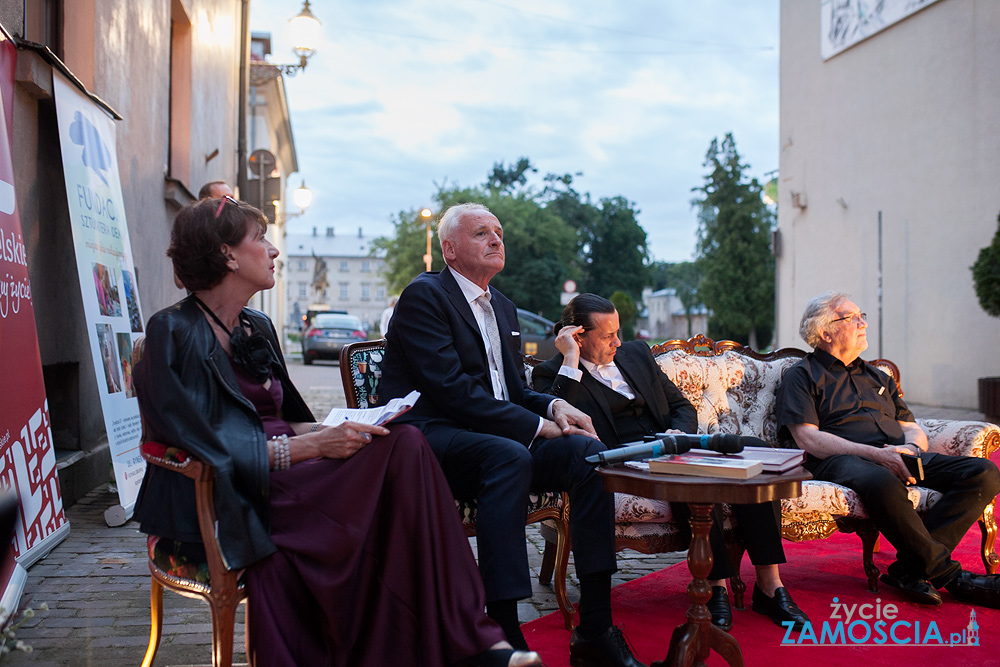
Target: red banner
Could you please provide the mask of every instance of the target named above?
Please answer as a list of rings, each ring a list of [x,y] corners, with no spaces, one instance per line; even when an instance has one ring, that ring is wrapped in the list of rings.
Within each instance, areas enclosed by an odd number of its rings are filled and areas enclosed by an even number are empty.
[[[20,499],[21,515],[16,530],[13,548],[20,564],[29,565],[46,553],[68,533],[55,466],[55,457],[35,324],[25,245],[16,202],[11,146],[12,136],[11,102],[13,98],[16,49],[6,35],[0,34],[0,111],[6,131],[0,133],[0,358],[4,362],[5,389],[0,410],[0,486],[15,491]]]

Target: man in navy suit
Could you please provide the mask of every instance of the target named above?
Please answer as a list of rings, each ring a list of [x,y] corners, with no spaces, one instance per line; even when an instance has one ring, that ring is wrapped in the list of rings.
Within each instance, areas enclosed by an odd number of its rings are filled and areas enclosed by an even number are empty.
[[[580,623],[570,638],[570,664],[576,667],[640,667],[612,619],[610,600],[611,577],[616,568],[613,528],[614,500],[585,458],[606,448],[596,438],[590,418],[563,400],[527,389],[520,354],[519,328],[514,304],[488,283],[506,264],[502,224],[480,204],[460,204],[445,211],[437,230],[447,267],[439,273],[422,273],[404,289],[396,306],[388,335],[379,395],[382,402],[417,389],[422,394],[415,407],[399,419],[420,427],[434,450],[456,497],[478,499],[477,536],[480,569],[486,590],[487,613],[501,625],[514,648],[527,648],[517,618],[517,600],[531,596],[525,537],[525,523],[529,491],[568,491],[571,505],[570,532],[580,589]]]

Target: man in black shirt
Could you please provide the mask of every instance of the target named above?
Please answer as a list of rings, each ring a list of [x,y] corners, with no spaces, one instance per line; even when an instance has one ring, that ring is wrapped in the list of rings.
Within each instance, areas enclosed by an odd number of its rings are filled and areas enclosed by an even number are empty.
[[[590,416],[596,432],[605,446],[616,447],[659,432],[697,433],[698,423],[696,410],[656,363],[646,343],[637,340],[622,344],[619,339],[619,316],[613,302],[594,294],[580,294],[567,305],[556,328],[556,346],[560,353],[534,369],[532,374],[534,389],[564,399]],[[755,567],[757,578],[753,589],[752,609],[769,617],[778,625],[791,621],[798,632],[809,620],[807,615],[798,608],[780,579],[778,564],[786,562],[781,543],[779,509],[776,502],[733,506],[738,532]],[[715,515],[710,535],[714,565],[708,577],[713,595],[707,604],[714,624],[729,632],[733,621],[725,580],[735,575],[735,566],[728,552],[721,529],[721,513],[714,511]],[[685,503],[673,503],[674,518],[684,522],[691,514]]]
[[[973,575],[951,557],[952,550],[1000,490],[1000,474],[994,464],[986,459],[927,453],[929,441],[900,396],[894,380],[858,357],[867,347],[865,314],[843,293],[827,292],[810,300],[800,323],[800,335],[815,350],[788,370],[777,390],[777,416],[780,439],[791,439],[807,453],[805,466],[816,479],[840,484],[854,490],[881,533],[897,549],[897,558],[880,580],[902,592],[915,602],[938,605],[943,601],[937,589],[944,588],[960,600],[1000,609],[1000,581],[996,575]],[[940,492],[944,495],[921,520],[908,498],[906,485],[916,483],[903,460],[904,456],[920,455],[925,476],[920,485]]]

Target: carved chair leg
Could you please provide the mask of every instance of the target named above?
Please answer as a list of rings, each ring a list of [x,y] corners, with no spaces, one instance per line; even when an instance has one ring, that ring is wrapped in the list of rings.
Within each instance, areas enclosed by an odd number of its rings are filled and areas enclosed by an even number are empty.
[[[155,578],[151,578],[151,587],[150,604],[151,612],[150,637],[147,651],[142,662],[141,667],[151,667],[157,652],[162,633],[162,607],[163,587]]]
[[[982,535],[981,546],[981,555],[984,565],[987,574],[996,574],[1000,564],[1000,560],[994,550],[997,532],[997,526],[995,518],[995,506],[996,500],[995,498],[985,507],[979,522]]]
[[[740,575],[742,559],[746,551],[745,546],[740,538],[734,532],[730,531],[731,537],[727,536],[726,542],[730,557],[734,567],[734,574],[730,579],[730,588],[733,598],[733,605],[736,610],[745,610],[744,601],[746,586]]]
[[[545,520],[540,525],[540,534],[545,539],[545,543],[542,560],[538,575],[539,584],[544,585],[548,585],[552,582],[552,578],[557,556],[558,534],[552,520]]]
[[[232,667],[235,616],[237,611],[238,603],[221,603],[217,601],[210,601],[213,630],[213,654],[212,661],[213,667]]]
[[[878,593],[878,585],[879,569],[875,566],[873,557],[875,546],[879,539],[880,534],[878,530],[873,527],[871,528],[864,528],[857,531],[858,535],[861,539],[863,547],[863,562],[864,570],[868,580],[868,587],[870,592],[874,593]]]
[[[557,603],[564,620],[566,630],[572,630],[575,612],[575,608],[569,600],[566,583],[569,557],[571,548],[571,544],[568,532],[568,521],[556,521],[557,539],[555,562],[555,590]]]

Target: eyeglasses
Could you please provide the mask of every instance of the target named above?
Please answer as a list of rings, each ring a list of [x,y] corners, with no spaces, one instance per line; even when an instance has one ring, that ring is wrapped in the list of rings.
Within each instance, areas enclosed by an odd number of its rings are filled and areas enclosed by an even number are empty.
[[[220,203],[218,207],[215,212],[214,216],[217,220],[221,214],[224,207],[227,201],[239,206],[239,202],[231,196],[225,195],[220,199]]]
[[[867,314],[862,312],[863,313],[856,313],[835,319],[831,320],[831,323],[847,320],[852,324],[859,327],[863,323],[867,323]]]

